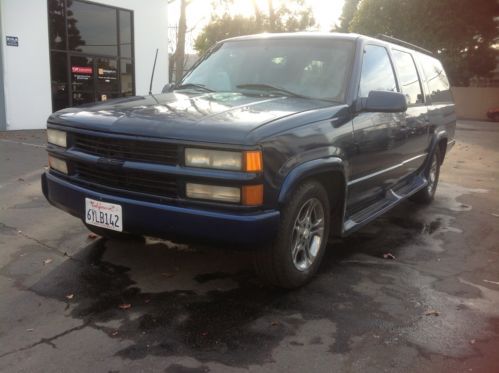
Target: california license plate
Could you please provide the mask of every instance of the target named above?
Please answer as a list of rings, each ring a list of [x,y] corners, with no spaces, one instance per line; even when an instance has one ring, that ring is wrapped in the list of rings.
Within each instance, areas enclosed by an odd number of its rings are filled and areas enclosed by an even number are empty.
[[[97,201],[89,198],[85,198],[85,220],[87,224],[120,232],[123,231],[122,220],[122,209],[121,205]]]

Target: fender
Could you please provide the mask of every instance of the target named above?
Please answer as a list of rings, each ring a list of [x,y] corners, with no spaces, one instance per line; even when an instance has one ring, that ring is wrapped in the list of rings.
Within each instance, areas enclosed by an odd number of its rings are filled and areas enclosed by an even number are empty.
[[[341,172],[345,180],[345,165],[343,159],[336,157],[330,157],[326,158],[322,158],[309,161],[301,164],[290,171],[282,184],[278,200],[279,205],[285,204],[295,186],[305,178],[318,174],[331,171]]]
[[[428,154],[427,159],[425,162],[425,167],[428,162],[430,162],[436,147],[441,140],[445,140],[447,144],[448,139],[448,135],[446,131],[445,130],[441,130],[436,133],[433,137],[430,146]],[[443,163],[443,158],[442,161]]]

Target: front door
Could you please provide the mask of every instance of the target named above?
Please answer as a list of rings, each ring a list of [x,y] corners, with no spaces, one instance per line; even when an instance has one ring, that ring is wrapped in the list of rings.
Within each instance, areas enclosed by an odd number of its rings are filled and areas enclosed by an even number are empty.
[[[119,75],[117,59],[104,57],[70,55],[70,65],[72,97],[71,106],[75,106],[100,101],[105,101],[111,98],[115,98],[120,96]]]
[[[405,121],[405,113],[369,113],[359,113],[353,120],[354,140],[357,150],[355,154],[349,161],[350,172],[348,187],[348,203],[347,207],[350,212],[362,209],[383,197],[385,192],[396,184],[402,175],[400,165],[404,159],[404,148],[406,144]],[[358,100],[365,100],[368,96],[369,92],[377,90],[392,91],[398,91],[394,72],[387,49],[380,45],[365,45],[364,52],[362,70],[359,87]]]

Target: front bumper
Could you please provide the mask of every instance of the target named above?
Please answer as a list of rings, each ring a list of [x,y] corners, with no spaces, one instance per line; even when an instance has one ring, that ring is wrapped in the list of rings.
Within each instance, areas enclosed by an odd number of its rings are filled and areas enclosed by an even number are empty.
[[[186,240],[207,240],[217,242],[239,243],[244,245],[268,242],[276,235],[279,219],[279,211],[274,210],[255,213],[245,213],[223,212],[159,204],[106,194],[75,185],[46,172],[42,176],[42,189],[45,196],[51,204],[83,220],[85,213],[85,197],[122,205],[124,231],[135,234],[154,236],[164,238]]]

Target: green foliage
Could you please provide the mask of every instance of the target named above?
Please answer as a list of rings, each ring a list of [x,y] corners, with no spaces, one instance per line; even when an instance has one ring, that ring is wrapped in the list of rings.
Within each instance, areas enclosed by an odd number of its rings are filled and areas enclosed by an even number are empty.
[[[380,33],[395,37],[423,47],[431,51],[442,61],[448,73],[451,83],[456,86],[468,85],[471,77],[487,77],[495,67],[497,51],[491,48],[497,35],[497,23],[492,16],[499,14],[499,3],[491,0],[363,0],[349,26],[349,31],[374,36]]]
[[[203,54],[206,50],[217,42],[224,39],[237,36],[255,34],[263,32],[291,32],[302,31],[307,29],[315,24],[311,9],[305,6],[303,0],[293,0],[282,4],[275,12],[272,21],[269,16],[261,13],[252,17],[247,17],[239,15],[232,16],[226,11],[222,16],[213,16],[209,24],[204,27],[202,31],[195,40],[194,47],[198,53]]]
[[[349,26],[357,11],[360,0],[345,0],[342,10],[342,14],[340,18],[340,22],[339,26],[335,27],[333,31],[340,32],[348,32]]]

